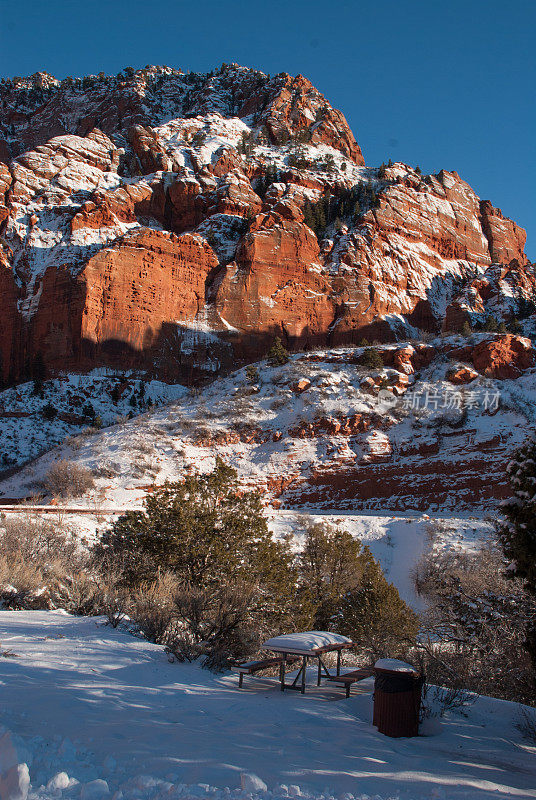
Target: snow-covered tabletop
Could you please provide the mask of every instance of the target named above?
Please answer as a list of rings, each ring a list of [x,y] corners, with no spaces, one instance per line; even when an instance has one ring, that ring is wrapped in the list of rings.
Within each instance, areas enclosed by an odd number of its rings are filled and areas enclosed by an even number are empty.
[[[352,642],[349,638],[336,633],[321,631],[308,631],[306,632],[280,635],[267,640],[263,645],[263,649],[279,652],[294,654],[309,654],[313,655],[317,652],[326,648],[335,650],[341,647],[346,647],[351,646]]]

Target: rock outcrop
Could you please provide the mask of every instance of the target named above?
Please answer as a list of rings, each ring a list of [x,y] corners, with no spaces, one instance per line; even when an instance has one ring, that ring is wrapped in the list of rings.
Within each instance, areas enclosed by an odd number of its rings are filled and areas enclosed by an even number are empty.
[[[525,337],[509,334],[495,336],[488,336],[476,344],[469,344],[463,347],[447,350],[448,357],[471,363],[477,372],[487,377],[502,379],[509,379],[518,377],[524,371],[535,365],[535,351],[531,340]]]
[[[472,353],[472,359],[475,369],[485,376],[503,379],[518,377],[524,370],[528,369],[534,365],[534,349],[530,339],[512,335],[505,335],[493,341],[485,341],[475,346]]]
[[[275,334],[291,348],[410,338],[416,328],[435,332],[482,324],[490,313],[507,323],[520,314],[536,291],[536,274],[524,254],[525,232],[476,194],[454,171],[425,176],[403,164],[366,169],[360,149],[345,120],[303,76],[269,76],[234,65],[227,65],[207,76],[156,67],[61,82],[44,73],[2,84],[0,91],[0,297],[3,324],[0,336],[3,376],[17,378],[41,350],[49,367],[87,367],[119,359],[161,370],[170,358],[179,369],[215,369],[261,355]],[[408,375],[418,369],[415,353],[399,352],[394,367]]]

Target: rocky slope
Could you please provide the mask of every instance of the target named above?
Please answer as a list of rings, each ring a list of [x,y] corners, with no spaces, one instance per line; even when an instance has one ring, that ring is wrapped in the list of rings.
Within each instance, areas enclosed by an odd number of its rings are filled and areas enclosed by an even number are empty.
[[[378,349],[384,366],[367,366],[363,348],[341,348],[294,355],[286,366],[270,367],[265,361],[258,363],[256,377],[242,369],[214,382],[201,391],[193,388],[174,404],[101,431],[84,433],[0,483],[0,498],[31,497],[51,464],[61,458],[75,461],[92,470],[98,482],[94,494],[80,502],[115,508],[136,507],[153,482],[182,478],[186,471],[210,469],[217,454],[236,468],[244,485],[262,490],[266,503],[283,508],[389,512],[409,510],[463,513],[486,512],[509,493],[505,468],[510,452],[522,442],[535,421],[536,393],[534,350],[529,339],[509,335],[475,334],[469,340],[459,336],[437,338],[426,344],[384,345]],[[16,446],[9,442],[7,420],[0,420],[4,448]],[[37,417],[25,424],[41,426]],[[12,397],[11,413],[19,408]]]
[[[13,381],[28,376],[39,351],[50,369],[88,369],[101,364],[149,367],[168,380],[191,378],[228,368],[239,359],[254,360],[277,334],[292,348],[356,343],[363,337],[390,342],[421,329],[434,332],[460,329],[465,321],[482,322],[490,313],[500,321],[529,313],[536,284],[534,270],[524,255],[525,232],[476,194],[454,171],[425,176],[403,164],[366,169],[360,149],[345,120],[305,78],[281,74],[273,77],[235,65],[225,65],[208,76],[156,67],[60,82],[45,74],[0,83],[0,347],[2,376]]]

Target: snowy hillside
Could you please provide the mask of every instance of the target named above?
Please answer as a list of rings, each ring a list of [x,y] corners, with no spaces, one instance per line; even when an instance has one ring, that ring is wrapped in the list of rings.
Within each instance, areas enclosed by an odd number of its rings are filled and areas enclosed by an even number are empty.
[[[0,642],[12,657],[0,656],[0,679],[6,699],[1,716],[0,760],[5,792],[7,770],[20,763],[29,766],[30,800],[106,800],[173,800],[195,798],[272,800],[289,797],[354,800],[398,798],[402,800],[500,800],[536,797],[535,749],[522,739],[515,725],[518,712],[516,705],[483,697],[464,710],[429,719],[420,738],[397,740],[380,735],[372,725],[372,680],[364,681],[348,701],[342,690],[324,686],[303,696],[292,692],[282,694],[270,679],[252,680],[239,692],[235,674],[214,675],[195,666],[169,662],[162,648],[101,624],[100,619],[71,617],[60,612],[0,612]],[[21,765],[17,773],[23,799],[29,775]]]
[[[468,369],[453,356],[465,342],[459,336],[430,343],[422,351],[392,345],[380,348],[384,362],[395,361],[398,353],[430,353],[429,365],[410,375],[404,364],[393,367],[363,367],[359,362],[365,348],[341,349],[294,355],[286,366],[272,367],[261,361],[253,375],[242,369],[201,389],[168,388],[179,395],[176,402],[88,435],[77,436],[0,483],[0,498],[32,497],[51,464],[60,459],[72,460],[93,471],[97,490],[74,504],[86,508],[98,494],[101,508],[136,507],[152,483],[178,479],[189,470],[209,470],[217,454],[238,470],[242,484],[261,490],[267,503],[286,508],[323,511],[407,511],[483,513],[508,493],[504,467],[509,453],[524,440],[534,421],[536,386],[534,369],[526,370],[514,380],[498,380],[472,372],[469,384],[452,384],[452,371]],[[42,424],[38,419],[28,419],[29,432]]]
[[[156,380],[145,380],[133,375],[106,370],[96,370],[87,374],[66,374],[44,382],[42,392],[35,393],[33,382],[23,383],[0,392],[0,472],[20,466],[63,441],[66,437],[79,434],[96,424],[108,426],[140,413],[148,407],[158,406],[185,396],[188,392],[183,385],[169,385]]]

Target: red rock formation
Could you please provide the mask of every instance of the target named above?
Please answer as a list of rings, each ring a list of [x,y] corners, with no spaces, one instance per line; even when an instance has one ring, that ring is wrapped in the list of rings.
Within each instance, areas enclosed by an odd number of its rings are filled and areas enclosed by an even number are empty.
[[[354,436],[360,433],[368,431],[375,421],[378,426],[382,422],[377,416],[368,414],[356,414],[350,417],[341,417],[337,418],[327,417],[322,417],[315,420],[312,423],[304,421],[294,428],[289,429],[288,436],[295,438],[316,438],[323,435],[333,436],[338,435],[347,437]]]
[[[20,321],[17,309],[17,302],[19,294],[12,271],[0,248],[0,311],[1,315],[0,336],[0,378],[6,381],[17,360],[17,354],[15,348]]]
[[[9,212],[5,204],[5,197],[12,181],[11,174],[7,165],[0,160],[0,233],[3,228],[3,224],[9,215]]]
[[[494,339],[482,342],[475,346],[472,352],[472,359],[475,369],[482,374],[491,377],[505,379],[518,377],[522,372],[534,365],[534,349],[530,339],[509,334]]]
[[[308,227],[296,221],[285,219],[275,212],[257,215],[248,233],[242,240],[236,255],[236,261],[228,265],[218,289],[215,302],[218,313],[227,323],[245,333],[272,334],[281,331],[290,342],[311,343],[323,339],[334,317],[334,304],[330,297],[330,283],[314,266],[319,260],[318,242]]]
[[[263,114],[264,123],[275,142],[281,143],[297,132],[306,129],[311,129],[310,142],[330,145],[339,150],[357,164],[364,164],[364,160],[360,149],[352,134],[342,113],[330,107],[322,96],[307,79],[300,75],[294,78],[286,74]],[[315,112],[316,122],[311,126],[311,111]]]
[[[447,351],[447,355],[451,358],[471,363],[480,374],[490,377],[505,379],[518,377],[524,370],[528,369],[534,365],[535,352],[530,339],[510,334],[489,337],[475,345],[471,344],[458,348],[453,348]]]
[[[491,260],[498,263],[507,264],[515,259],[522,264],[527,263],[528,260],[524,253],[524,248],[526,240],[526,232],[511,220],[503,216],[501,210],[493,207],[489,200],[480,202],[481,219],[483,231],[488,241]]]
[[[479,372],[469,367],[460,367],[450,370],[447,374],[447,380],[454,385],[461,385],[469,383],[476,379],[479,375]]]
[[[409,375],[428,366],[437,354],[436,348],[430,345],[421,343],[416,345],[410,345],[402,348],[382,350],[381,355],[385,366],[389,366],[406,375]]]
[[[17,122],[12,147],[19,155],[6,166],[0,161],[1,309],[6,321],[1,335],[4,359],[16,373],[40,342],[50,365],[100,362],[105,343],[118,343],[137,356],[143,350],[153,363],[163,326],[192,321],[201,313],[211,332],[234,345],[236,357],[254,358],[274,335],[282,335],[289,346],[358,343],[362,338],[392,341],[409,336],[406,322],[429,330],[450,329],[508,298],[526,298],[536,291],[536,278],[523,253],[524,232],[487,202],[482,202],[456,172],[424,176],[401,164],[363,174],[363,156],[345,120],[303,76],[278,75],[273,78],[229,64],[211,76],[186,76],[178,71],[150,68],[118,77],[59,82],[44,73],[0,86],[0,124]],[[340,198],[371,176],[378,201],[365,200],[360,208],[345,206],[341,225],[330,225],[317,237],[305,221],[312,225],[310,204],[322,198]],[[391,365],[404,374],[423,368],[432,356],[422,347],[393,351]],[[297,140],[306,150],[303,169],[288,164]],[[274,162],[262,143],[281,146]],[[326,148],[332,148],[332,166],[326,165]],[[509,262],[509,267],[490,266],[495,259]],[[215,336],[205,350],[219,346]]]
[[[198,237],[187,234],[180,236],[164,232],[145,230],[125,237],[116,245],[100,251],[88,262],[80,276],[86,288],[81,337],[101,348],[107,342],[120,342],[137,351],[150,348],[157,340],[163,325],[194,319],[204,303],[206,277],[218,264],[216,257],[206,242]]]

